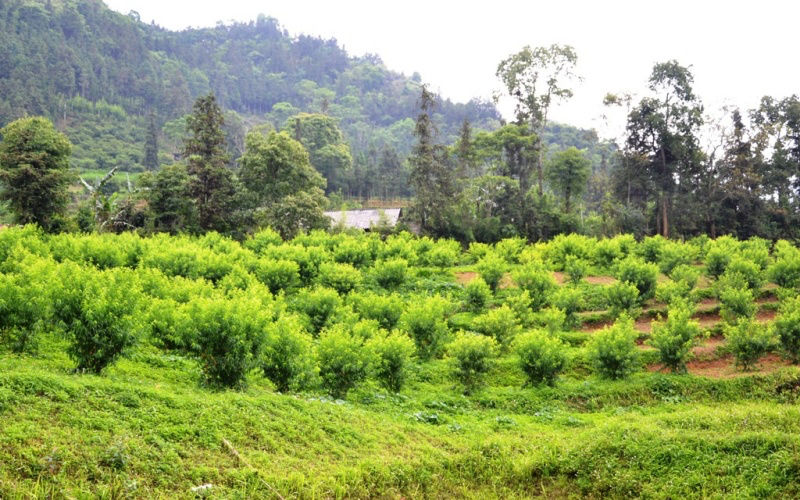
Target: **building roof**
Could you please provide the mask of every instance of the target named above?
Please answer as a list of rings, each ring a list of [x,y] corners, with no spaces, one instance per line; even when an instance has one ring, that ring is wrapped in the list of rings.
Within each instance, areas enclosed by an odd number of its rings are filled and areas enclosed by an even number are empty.
[[[386,209],[375,209],[325,212],[325,215],[332,219],[332,225],[338,225],[344,216],[344,225],[349,228],[355,228],[365,230],[369,230],[371,226],[378,225],[381,218],[381,214],[385,215],[385,220],[389,226],[394,227],[400,218],[402,209],[398,208],[390,208]]]

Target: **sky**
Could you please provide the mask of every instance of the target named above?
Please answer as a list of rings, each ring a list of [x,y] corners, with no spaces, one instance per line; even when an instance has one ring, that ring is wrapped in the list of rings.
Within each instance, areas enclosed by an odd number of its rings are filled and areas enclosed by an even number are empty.
[[[711,113],[723,105],[735,105],[747,110],[756,106],[763,95],[782,97],[800,93],[800,66],[796,62],[796,21],[800,14],[800,5],[790,1],[728,2],[713,0],[632,1],[616,0],[592,1],[553,0],[549,2],[498,0],[471,2],[409,0],[390,2],[351,0],[307,0],[202,2],[195,0],[106,0],[110,7],[125,14],[134,9],[145,23],[151,21],[170,29],[215,25],[219,21],[250,21],[263,14],[276,18],[291,35],[307,34],[337,39],[351,55],[378,54],[389,69],[410,75],[417,70],[424,81],[443,96],[462,103],[474,97],[489,99],[502,86],[494,74],[500,61],[526,46],[547,46],[555,43],[573,45],[579,57],[576,71],[584,80],[574,85],[574,98],[550,111],[552,119],[586,128],[596,128],[605,136],[617,134],[624,112],[618,110],[608,123],[600,116],[609,113],[600,103],[607,92],[646,93],[646,81],[654,64],[674,59],[691,68],[695,78],[695,90]],[[511,104],[501,102],[501,111],[510,119]]]

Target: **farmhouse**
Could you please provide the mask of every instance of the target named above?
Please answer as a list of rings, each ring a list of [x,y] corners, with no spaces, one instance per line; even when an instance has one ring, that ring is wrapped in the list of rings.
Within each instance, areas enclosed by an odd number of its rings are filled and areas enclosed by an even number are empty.
[[[384,224],[394,228],[402,216],[403,209],[399,208],[389,208],[387,209],[372,209],[341,211],[333,211],[325,212],[325,215],[332,219],[332,226],[341,225],[348,228],[360,229],[366,231],[370,231],[372,227]]]

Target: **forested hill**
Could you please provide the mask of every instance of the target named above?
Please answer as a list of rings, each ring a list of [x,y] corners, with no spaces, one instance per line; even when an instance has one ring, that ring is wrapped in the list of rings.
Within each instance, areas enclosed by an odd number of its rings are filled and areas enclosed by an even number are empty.
[[[418,74],[409,77],[388,69],[376,55],[353,57],[335,41],[305,35],[291,36],[274,18],[260,16],[257,21],[175,32],[141,22],[135,12],[125,15],[112,11],[99,0],[3,0],[0,4],[0,126],[24,115],[46,115],[55,121],[75,145],[73,164],[81,170],[107,169],[117,165],[124,170],[141,170],[147,116],[153,111],[163,133],[161,161],[168,160],[183,131],[179,119],[190,111],[194,98],[212,91],[226,110],[232,149],[241,145],[244,129],[267,121],[278,128],[297,112],[322,112],[338,119],[356,161],[360,156],[389,147],[403,153],[410,149],[416,106],[422,81]],[[476,100],[463,104],[443,99],[438,110],[443,142],[453,142],[465,117],[477,128],[495,129],[500,117],[492,103]]]

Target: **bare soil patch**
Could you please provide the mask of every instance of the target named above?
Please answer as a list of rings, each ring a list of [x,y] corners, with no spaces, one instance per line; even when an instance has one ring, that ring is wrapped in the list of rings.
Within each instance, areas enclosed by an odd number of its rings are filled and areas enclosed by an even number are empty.
[[[775,354],[768,354],[761,359],[753,371],[742,371],[735,367],[733,356],[729,355],[715,359],[697,360],[690,361],[687,365],[688,372],[693,375],[714,378],[732,378],[755,375],[762,375],[772,373],[779,369],[790,365],[791,363]],[[658,364],[653,364],[646,367],[649,372],[665,371],[664,365]]]

